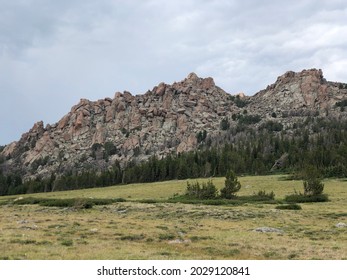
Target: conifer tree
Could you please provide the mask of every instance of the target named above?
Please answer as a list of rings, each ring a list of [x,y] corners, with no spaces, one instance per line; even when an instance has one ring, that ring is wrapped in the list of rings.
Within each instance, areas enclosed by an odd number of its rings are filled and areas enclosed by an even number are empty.
[[[324,185],[321,180],[320,177],[319,173],[317,169],[310,166],[306,168],[305,173],[305,180],[303,181],[304,191],[304,195],[310,196],[313,195],[318,195],[322,194],[324,189]]]
[[[224,188],[221,189],[221,197],[223,198],[230,199],[234,197],[235,197],[235,193],[239,191],[241,187],[241,185],[237,178],[237,177],[233,171],[231,170],[229,170],[226,175],[225,185]]]

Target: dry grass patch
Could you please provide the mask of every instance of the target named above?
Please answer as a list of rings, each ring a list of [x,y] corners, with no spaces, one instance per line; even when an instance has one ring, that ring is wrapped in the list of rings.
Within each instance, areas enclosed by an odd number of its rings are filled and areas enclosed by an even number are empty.
[[[117,198],[122,197],[134,201],[118,202],[107,205],[95,205],[89,209],[70,207],[50,207],[37,205],[18,205],[4,203],[19,196],[1,198],[0,215],[0,259],[347,259],[347,228],[337,228],[336,223],[347,223],[347,182],[338,180],[325,180],[325,191],[329,196],[330,202],[301,204],[302,210],[294,211],[275,209],[276,205],[267,204],[219,205],[202,205],[163,203],[158,201],[167,199],[177,193],[184,193],[187,181],[179,181],[121,186],[107,188],[32,195],[41,198]],[[240,177],[242,187],[238,195],[251,195],[262,190],[269,192],[274,191],[276,198],[282,199],[287,195],[302,189],[302,182],[279,180],[279,176],[258,176],[256,177]],[[253,231],[260,227],[280,229],[284,233]],[[220,189],[224,183],[224,178],[214,178],[214,182]],[[157,203],[139,203],[140,199],[155,199]]]

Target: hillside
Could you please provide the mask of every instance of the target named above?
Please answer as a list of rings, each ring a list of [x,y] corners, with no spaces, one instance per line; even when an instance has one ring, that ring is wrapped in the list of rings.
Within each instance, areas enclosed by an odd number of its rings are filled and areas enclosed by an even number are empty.
[[[211,78],[202,79],[191,73],[184,81],[168,85],[162,83],[142,95],[133,96],[128,92],[121,93],[117,92],[113,99],[107,98],[93,102],[82,98],[80,103],[72,107],[71,111],[62,118],[58,123],[44,126],[42,121],[35,124],[29,132],[23,134],[19,141],[9,144],[1,154],[8,159],[5,163],[5,169],[18,170],[27,176],[34,175],[46,176],[52,172],[63,173],[77,165],[80,170],[90,167],[102,169],[118,160],[122,165],[131,160],[142,161],[154,154],[164,156],[174,152],[184,152],[195,148],[197,144],[196,133],[201,130],[205,130],[212,134],[219,133],[214,129],[219,126],[220,118],[230,111],[236,111],[234,104],[228,100],[229,95],[215,85]]]
[[[53,174],[58,177],[64,174],[78,174],[90,170],[106,171],[115,164],[123,169],[130,164],[145,162],[154,155],[159,159],[168,156],[196,150],[202,147],[217,147],[227,143],[235,143],[245,138],[245,127],[257,131],[267,128],[275,134],[295,135],[298,125],[305,123],[309,129],[317,120],[331,120],[344,122],[347,118],[344,108],[347,103],[347,84],[326,81],[321,70],[311,69],[296,73],[290,71],[277,78],[276,82],[252,96],[246,96],[242,94],[232,95],[215,85],[213,78],[200,78],[192,72],[183,81],[170,84],[161,83],[142,95],[133,96],[130,92],[117,92],[114,97],[93,101],[83,99],[76,105],[57,123],[44,125],[42,121],[35,123],[31,130],[23,134],[20,140],[5,146],[1,152],[1,169],[3,174],[18,174],[25,180],[38,178],[47,178]]]

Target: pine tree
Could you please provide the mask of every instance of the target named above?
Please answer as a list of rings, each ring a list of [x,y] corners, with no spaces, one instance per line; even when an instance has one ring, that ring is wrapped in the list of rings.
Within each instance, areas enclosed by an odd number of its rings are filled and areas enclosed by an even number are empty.
[[[235,193],[239,191],[241,187],[241,185],[237,178],[237,177],[233,171],[231,170],[229,170],[226,175],[225,186],[225,187],[221,189],[221,197],[226,199],[230,199],[234,197],[235,197]]]
[[[304,195],[310,196],[313,195],[318,195],[322,194],[324,189],[324,185],[321,180],[320,177],[319,173],[317,169],[313,167],[307,167],[305,171],[305,180],[303,181],[304,191]]]

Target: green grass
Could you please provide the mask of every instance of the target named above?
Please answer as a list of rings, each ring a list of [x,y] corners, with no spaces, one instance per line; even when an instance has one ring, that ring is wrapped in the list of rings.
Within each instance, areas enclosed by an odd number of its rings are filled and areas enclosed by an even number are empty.
[[[239,177],[242,187],[236,198],[230,200],[186,201],[181,197],[185,192],[187,180],[141,184],[134,184],[104,188],[0,197],[0,259],[314,259],[347,259],[347,228],[335,228],[336,223],[347,223],[346,207],[347,203],[347,181],[334,179],[325,180],[324,193],[329,196],[329,201],[323,203],[283,204],[285,197],[302,190],[302,181],[294,180],[283,180],[283,175]],[[270,227],[282,230],[284,234],[260,233],[253,230],[260,227]],[[219,189],[223,187],[225,178],[213,178],[213,182]],[[293,205],[303,206],[300,211],[285,211],[291,209],[275,209],[279,207],[289,208],[298,207]],[[258,194],[270,194],[273,191],[276,198],[260,198]],[[86,210],[82,202],[90,202],[93,207]],[[208,179],[199,179],[200,183]]]

